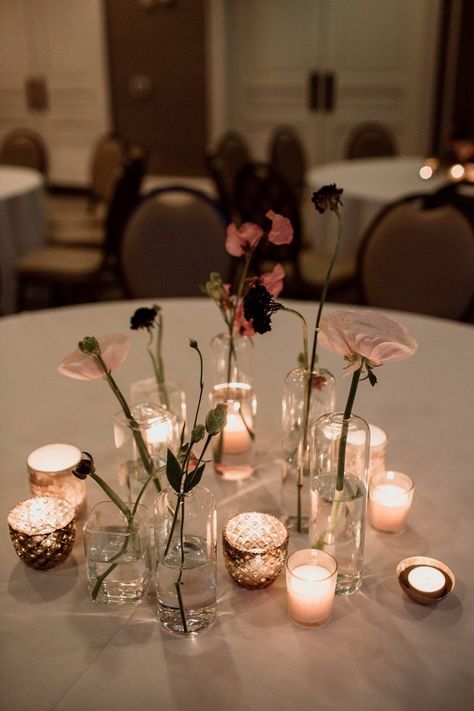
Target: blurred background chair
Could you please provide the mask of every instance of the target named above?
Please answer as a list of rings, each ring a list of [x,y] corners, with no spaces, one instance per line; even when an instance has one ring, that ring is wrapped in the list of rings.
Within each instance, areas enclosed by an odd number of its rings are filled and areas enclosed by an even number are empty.
[[[414,196],[393,204],[381,211],[368,230],[360,247],[358,271],[363,303],[372,306],[407,311],[460,320],[469,318],[474,296],[474,236],[472,227],[463,215],[453,205],[445,205],[428,209],[424,207],[424,196]]]
[[[304,195],[306,177],[307,161],[304,146],[296,130],[290,126],[280,126],[275,129],[270,138],[268,149],[268,160],[273,169],[282,176],[290,188],[294,191],[296,196],[300,202]]]
[[[48,209],[50,217],[50,240],[56,243],[70,245],[83,245],[97,247],[103,245],[104,235],[104,223],[117,179],[130,146],[126,139],[118,134],[113,132],[104,134],[97,142],[91,156],[89,183],[87,195],[68,192],[50,192],[48,199]]]
[[[426,196],[424,203],[427,208],[450,204],[455,207],[467,218],[474,230],[474,183],[466,181],[454,181],[448,183],[433,193]]]
[[[132,298],[145,298],[183,296],[202,296],[201,286],[208,280],[211,271],[218,271],[226,282],[230,269],[230,257],[225,250],[226,220],[217,203],[202,192],[185,186],[170,186],[158,189],[145,196],[135,210],[124,232],[120,254],[121,273],[127,295]]]
[[[228,223],[236,220],[236,212],[234,203],[235,185],[236,178],[243,166],[251,160],[251,154],[246,141],[238,131],[226,131],[219,140],[215,148],[210,148],[206,153],[206,165],[215,185],[216,192]]]
[[[130,151],[129,155],[123,160],[121,172],[117,176],[104,227],[104,235],[103,246],[95,248],[84,246],[64,246],[52,244],[27,252],[17,261],[16,268],[18,294],[17,298],[18,310],[27,308],[29,291],[33,288],[47,289],[50,296],[50,304],[58,305],[69,303],[75,303],[82,300],[94,301],[100,296],[105,299],[108,289],[121,288],[118,267],[118,253],[124,228],[139,198],[139,192],[145,170],[145,158],[142,152],[138,149]]]
[[[4,138],[0,150],[0,164],[31,168],[43,174],[46,180],[48,175],[49,159],[48,150],[45,142],[39,133],[27,128],[19,128],[9,132]]]
[[[344,154],[346,159],[359,159],[376,157],[391,156],[397,155],[398,151],[393,137],[388,128],[380,124],[374,123],[363,123],[353,129],[348,138]]]

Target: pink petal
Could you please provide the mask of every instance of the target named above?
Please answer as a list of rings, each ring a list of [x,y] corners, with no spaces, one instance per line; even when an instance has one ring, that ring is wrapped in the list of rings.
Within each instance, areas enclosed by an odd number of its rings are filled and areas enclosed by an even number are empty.
[[[293,239],[293,228],[289,219],[281,215],[276,213],[272,210],[270,210],[266,213],[266,217],[272,221],[272,228],[268,236],[268,240],[275,245],[279,245],[290,244]]]
[[[58,372],[72,378],[82,380],[92,380],[104,377],[104,373],[95,357],[84,354],[77,348],[72,353],[65,357],[58,368]],[[122,364],[127,356],[130,344],[130,337],[123,334],[114,334],[107,336],[101,337],[97,339],[100,345],[102,357],[109,371],[113,371],[119,368]]]
[[[232,256],[237,257],[242,256],[243,252],[243,243],[241,239],[240,234],[237,228],[233,222],[227,228],[225,246],[226,251]]]
[[[283,288],[284,282],[285,271],[281,264],[277,264],[271,272],[261,275],[260,281],[275,299],[281,292]]]

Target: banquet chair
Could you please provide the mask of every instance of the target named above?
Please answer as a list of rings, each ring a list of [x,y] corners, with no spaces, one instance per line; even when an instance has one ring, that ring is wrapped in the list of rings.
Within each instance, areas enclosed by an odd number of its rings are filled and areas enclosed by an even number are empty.
[[[111,132],[100,137],[94,147],[91,158],[87,195],[75,194],[66,194],[58,191],[48,194],[48,210],[50,214],[50,242],[66,245],[79,245],[98,247],[103,245],[104,235],[104,223],[117,178],[120,173],[123,161],[129,149],[129,145],[125,138],[118,134]]]
[[[268,156],[270,165],[281,175],[289,186],[295,193],[299,200],[302,199],[305,186],[307,162],[303,144],[297,132],[290,126],[279,126],[274,131],[270,139],[268,150]]]
[[[457,208],[469,221],[474,229],[474,183],[467,181],[451,181],[434,192],[427,195],[425,199],[425,207],[430,208],[445,205],[451,205]]]
[[[398,153],[395,142],[389,130],[385,126],[375,123],[364,123],[355,127],[351,132],[347,141],[344,154],[346,159],[358,159],[388,156],[393,156]]]
[[[45,142],[41,135],[35,131],[27,128],[21,128],[10,131],[4,138],[0,150],[0,164],[31,168],[43,174],[46,179],[48,175],[49,161],[48,150]]]
[[[124,232],[120,253],[120,263],[122,278],[126,292],[130,298],[145,298],[202,295],[201,287],[208,279],[211,271],[219,271],[226,282],[230,271],[230,257],[225,250],[226,220],[217,203],[203,192],[189,187],[176,185],[157,189],[142,198],[130,219]]]
[[[358,274],[363,302],[368,305],[462,320],[469,316],[474,298],[474,236],[472,227],[463,215],[455,207],[448,205],[425,209],[424,196],[403,199],[383,209],[369,227],[362,242],[358,256]]]
[[[215,148],[209,148],[206,152],[206,165],[215,185],[216,191],[227,221],[231,223],[235,218],[235,209],[233,201],[236,177],[243,166],[250,161],[250,151],[246,142],[242,135],[236,131],[228,131],[222,135]]]
[[[145,157],[139,149],[130,152],[123,162],[120,174],[116,182],[104,226],[105,237],[103,246],[96,248],[76,246],[47,245],[27,252],[16,262],[17,289],[17,300],[18,310],[23,310],[27,303],[28,290],[34,287],[48,287],[52,294],[54,305],[86,299],[90,301],[97,300],[102,290],[116,283],[120,286],[118,266],[118,253],[124,228],[139,198],[140,187],[145,170]]]

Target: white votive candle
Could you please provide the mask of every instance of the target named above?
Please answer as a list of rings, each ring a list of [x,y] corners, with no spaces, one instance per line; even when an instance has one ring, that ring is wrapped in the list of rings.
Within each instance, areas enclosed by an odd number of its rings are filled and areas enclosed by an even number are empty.
[[[372,477],[369,487],[369,519],[371,524],[375,529],[385,532],[396,533],[402,531],[412,502],[413,492],[413,482],[409,477],[399,472],[388,471]]]
[[[369,424],[370,439],[369,454],[369,467],[368,474],[369,480],[373,475],[384,472],[386,468],[385,463],[385,458],[388,440],[388,435],[382,428],[376,425]],[[364,456],[365,439],[363,433],[359,432],[349,432],[347,440],[346,455],[346,467],[347,471],[356,474],[361,470],[361,461]]]
[[[224,430],[223,449],[226,454],[239,454],[244,453],[249,449],[251,442],[250,435],[247,429],[240,413],[231,412],[227,414],[227,423]]]
[[[407,580],[409,585],[414,589],[420,592],[431,595],[436,596],[440,595],[446,586],[446,577],[442,571],[432,566],[422,565],[415,567],[409,572]]]
[[[307,549],[291,555],[287,563],[287,597],[288,611],[292,620],[298,624],[311,627],[321,624],[329,617],[334,600],[337,570],[337,563],[333,557],[321,551]]]

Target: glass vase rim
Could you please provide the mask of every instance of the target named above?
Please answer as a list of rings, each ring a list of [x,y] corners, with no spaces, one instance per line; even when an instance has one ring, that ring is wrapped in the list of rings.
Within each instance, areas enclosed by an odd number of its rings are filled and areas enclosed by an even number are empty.
[[[321,373],[328,374],[331,378],[335,380],[335,377],[331,371],[323,367],[315,366],[312,371],[312,375]],[[311,369],[298,365],[287,373],[286,378],[290,376],[295,373],[307,373]]]
[[[336,411],[338,412],[333,412],[322,415],[315,421],[315,426],[324,420],[329,421],[334,420],[336,424],[341,424],[344,419],[344,411]],[[370,436],[370,431],[368,422],[364,418],[354,413],[349,416],[349,425],[357,424],[359,422],[363,424],[367,430]]]
[[[227,332],[221,332],[214,335],[211,340],[211,343],[217,339],[229,341],[232,339],[234,342],[237,340],[244,342],[249,342],[253,344],[252,337],[251,335],[237,333],[231,334]]]
[[[215,495],[209,488],[199,482],[197,485],[192,488],[189,492],[179,494],[170,484],[162,489],[158,494],[156,498],[164,498],[164,495],[168,495],[169,493],[173,493],[175,498],[178,498],[178,495],[187,498],[192,496],[197,490],[201,493],[205,493],[210,501],[215,501]]]
[[[100,507],[109,506],[113,507],[111,510],[118,516],[122,518],[125,526],[128,526],[128,522],[124,514],[111,499],[105,499],[95,503],[86,520],[83,527],[84,532],[86,528],[90,531],[102,530],[105,526],[97,524],[95,525],[90,521]],[[149,508],[146,504],[139,503],[133,516],[132,521],[138,520],[139,524],[145,521],[148,514]],[[125,504],[131,513],[135,505],[134,502],[126,501]],[[116,535],[125,535],[120,531],[118,531]]]
[[[114,422],[120,425],[123,425],[133,430],[155,426],[159,422],[169,420],[176,424],[176,417],[172,412],[156,402],[148,401],[143,403],[138,403],[130,408],[130,412],[137,422],[132,423],[122,410],[117,411],[113,416]],[[143,422],[143,420],[135,416],[135,410],[147,408],[151,411],[149,417],[154,419],[150,422]]]

